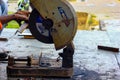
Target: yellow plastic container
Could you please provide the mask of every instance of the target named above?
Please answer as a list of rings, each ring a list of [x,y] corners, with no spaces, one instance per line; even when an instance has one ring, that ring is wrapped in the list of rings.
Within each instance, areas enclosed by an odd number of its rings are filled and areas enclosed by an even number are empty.
[[[78,29],[83,30],[88,30],[89,29],[88,26],[88,20],[90,16],[88,13],[84,12],[76,12],[77,16],[78,24]]]

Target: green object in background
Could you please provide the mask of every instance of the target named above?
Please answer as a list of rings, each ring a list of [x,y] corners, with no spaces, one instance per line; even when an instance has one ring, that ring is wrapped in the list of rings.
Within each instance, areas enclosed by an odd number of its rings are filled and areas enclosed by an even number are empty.
[[[19,0],[17,4],[18,4],[18,10],[29,10],[29,0]]]
[[[16,21],[12,21],[8,23],[6,27],[7,28],[19,28],[19,26],[17,22]]]

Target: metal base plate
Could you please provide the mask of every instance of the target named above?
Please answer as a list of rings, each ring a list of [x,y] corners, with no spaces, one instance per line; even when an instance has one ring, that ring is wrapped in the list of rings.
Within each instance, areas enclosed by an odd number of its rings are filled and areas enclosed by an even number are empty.
[[[33,64],[30,66],[26,66],[26,64],[24,63],[17,63],[12,66],[7,66],[7,76],[10,77],[63,77],[61,78],[65,77],[64,78],[72,77],[73,73],[73,68],[65,68],[61,67],[61,61],[57,63],[56,64],[56,59],[45,59],[43,60],[42,58],[42,62],[38,64]],[[50,64],[50,66],[45,66],[44,64],[44,66],[40,66],[41,63],[43,65],[43,62],[45,64],[49,62]]]

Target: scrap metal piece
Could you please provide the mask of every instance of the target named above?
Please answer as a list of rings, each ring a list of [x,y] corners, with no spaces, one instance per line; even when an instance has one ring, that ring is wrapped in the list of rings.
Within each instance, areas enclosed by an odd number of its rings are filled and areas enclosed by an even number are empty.
[[[3,59],[5,59],[8,55],[4,52],[0,52],[0,60]]]
[[[104,46],[98,45],[98,49],[100,49],[110,51],[115,52],[119,52],[119,48],[112,47],[106,46]]]
[[[0,41],[8,41],[8,39],[6,38],[2,38],[1,36]]]

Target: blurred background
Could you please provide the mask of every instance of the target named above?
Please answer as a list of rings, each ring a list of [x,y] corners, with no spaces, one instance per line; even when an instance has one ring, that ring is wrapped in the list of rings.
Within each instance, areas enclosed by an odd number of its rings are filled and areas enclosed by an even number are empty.
[[[108,24],[112,24],[117,23],[118,26],[120,23],[120,8],[119,10],[120,6],[120,0],[68,0],[70,3],[74,8],[76,12],[78,21],[78,29],[81,30],[106,30],[106,25]],[[8,0],[8,13],[10,14],[16,12],[18,9],[18,0]],[[9,23],[7,27],[8,28],[17,28],[19,27],[17,23],[14,21],[13,21]]]

